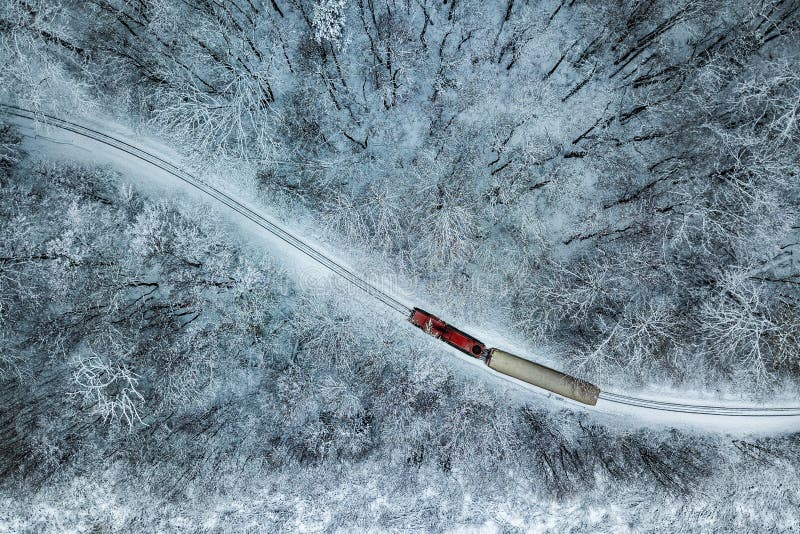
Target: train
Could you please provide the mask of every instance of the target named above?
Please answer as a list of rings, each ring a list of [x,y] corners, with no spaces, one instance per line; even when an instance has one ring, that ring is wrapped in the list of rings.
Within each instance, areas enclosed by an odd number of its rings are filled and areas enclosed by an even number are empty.
[[[595,385],[583,380],[531,361],[497,348],[491,348],[476,338],[453,326],[435,315],[416,307],[411,310],[409,320],[412,324],[434,337],[446,343],[471,357],[481,360],[492,369],[500,373],[517,379],[562,396],[590,406],[596,406],[601,390]]]
[[[305,243],[301,239],[239,203],[233,198],[155,155],[124,141],[80,125],[47,115],[0,103],[0,112],[34,121],[39,121],[77,134],[121,151],[148,163],[200,190],[221,202],[297,249],[399,312],[405,314],[409,312],[409,308],[336,262]],[[454,327],[438,317],[419,308],[412,308],[409,319],[411,323],[472,357],[480,359],[495,371],[510,376],[560,395],[588,405],[596,405],[600,392],[599,388],[587,382],[517,356],[497,348],[490,348],[474,337]]]

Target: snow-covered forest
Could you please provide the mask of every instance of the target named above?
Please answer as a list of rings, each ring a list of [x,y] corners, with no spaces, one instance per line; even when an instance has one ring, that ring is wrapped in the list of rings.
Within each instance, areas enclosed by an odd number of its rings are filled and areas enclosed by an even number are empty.
[[[314,236],[367,273],[389,273],[444,316],[506,336],[557,366],[615,391],[669,390],[693,397],[800,403],[800,1],[713,1],[217,0],[0,0],[0,101],[70,119],[106,122],[161,139],[212,179]],[[0,531],[332,531],[785,532],[800,525],[800,434],[746,437],[633,422],[560,405],[466,367],[434,340],[411,332],[365,295],[321,285],[313,291],[289,274],[281,258],[241,235],[219,210],[184,199],[156,197],[114,166],[48,153],[0,114]]]

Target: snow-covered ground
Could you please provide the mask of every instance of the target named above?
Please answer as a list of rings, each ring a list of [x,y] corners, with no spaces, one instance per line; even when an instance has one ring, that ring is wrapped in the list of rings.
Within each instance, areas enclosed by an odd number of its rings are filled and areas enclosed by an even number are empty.
[[[323,0],[188,2],[177,0],[6,0],[0,4],[0,101],[81,122],[132,142],[192,173],[263,216],[227,208],[169,174],[96,144],[41,125],[0,127],[0,531],[681,532],[791,532],[800,524],[800,445],[796,417],[765,417],[770,406],[796,406],[800,397],[800,317],[797,164],[800,152],[797,1],[507,2],[347,2]],[[592,381],[605,390],[596,408],[579,405],[507,378],[414,328],[404,318],[262,229],[275,222],[399,299],[398,310],[419,305],[487,343]],[[17,152],[18,131],[29,154]]]
[[[58,157],[90,164],[112,165],[143,193],[158,199],[166,195],[176,198],[187,198],[224,212],[226,216],[247,239],[268,248],[270,254],[283,263],[302,291],[313,291],[315,284],[329,284],[329,289],[336,285],[352,295],[353,289],[364,301],[370,298],[350,285],[334,279],[336,275],[313,259],[234,211],[223,207],[213,198],[161,168],[92,138],[51,125],[11,116],[11,120],[26,137],[25,149],[40,156]],[[480,361],[466,356],[454,349],[442,346],[465,365],[470,365],[499,379],[497,387],[511,389],[503,384],[510,383],[520,390],[513,393],[517,398],[536,394],[548,399],[556,405],[565,404],[576,410],[585,410],[597,414],[607,424],[623,424],[633,428],[642,424],[670,427],[689,427],[700,430],[739,435],[759,435],[800,431],[800,407],[773,402],[757,406],[739,401],[720,402],[716,399],[692,399],[692,392],[665,391],[658,395],[638,393],[639,406],[625,405],[608,398],[601,398],[596,407],[590,408],[489,369]],[[141,147],[161,158],[179,165],[182,158],[156,139],[139,136],[109,121],[98,122],[89,126],[134,146]],[[226,181],[225,193],[242,205],[248,205],[242,192],[234,184],[247,183],[246,174],[238,169],[238,179]],[[346,260],[326,249],[325,245],[311,237],[306,237],[302,227],[292,226],[292,231],[312,247],[346,265]],[[491,332],[477,330],[476,334],[490,345],[506,348],[514,345],[511,341],[493,336]],[[742,408],[747,410],[762,409],[751,415],[736,413],[720,413]],[[785,416],[769,409],[789,407],[795,410]],[[396,311],[387,307],[384,311],[400,322],[404,317],[394,315]],[[423,336],[409,325],[407,329],[410,336]],[[273,216],[262,209],[252,208],[268,219]],[[219,183],[213,176],[200,176],[202,180]],[[406,301],[408,306],[414,305],[407,295],[397,297]],[[674,403],[674,407],[658,407],[657,403]],[[427,303],[423,307],[435,310],[435,303]],[[719,413],[687,413],[688,410],[714,412]],[[384,283],[387,292],[395,289]],[[516,348],[520,353],[525,354],[524,350]]]

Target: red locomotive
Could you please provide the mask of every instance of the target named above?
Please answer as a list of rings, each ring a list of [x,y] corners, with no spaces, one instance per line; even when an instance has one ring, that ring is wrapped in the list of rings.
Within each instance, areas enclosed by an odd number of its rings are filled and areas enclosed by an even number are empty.
[[[433,336],[442,340],[461,351],[476,358],[481,358],[486,350],[486,346],[482,342],[429,313],[418,308],[414,308],[409,319],[411,323],[417,326]]]

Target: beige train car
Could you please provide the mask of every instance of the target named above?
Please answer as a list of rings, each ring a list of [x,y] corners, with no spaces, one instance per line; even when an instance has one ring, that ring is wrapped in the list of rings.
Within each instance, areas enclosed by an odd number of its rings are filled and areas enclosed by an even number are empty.
[[[595,385],[544,366],[524,359],[499,349],[491,348],[486,361],[489,367],[500,373],[510,376],[557,394],[591,406],[596,405],[601,390]]]

